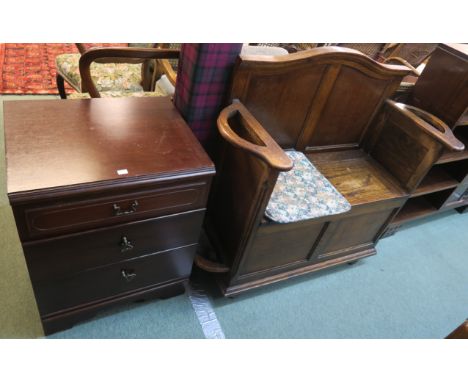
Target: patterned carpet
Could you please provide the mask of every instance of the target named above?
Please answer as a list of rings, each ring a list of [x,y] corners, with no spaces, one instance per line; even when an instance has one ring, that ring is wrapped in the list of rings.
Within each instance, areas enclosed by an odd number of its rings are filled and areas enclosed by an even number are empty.
[[[56,83],[55,57],[60,54],[67,53],[77,53],[78,51],[74,43],[58,43],[28,44],[10,43],[8,44],[0,44],[0,94],[58,94]],[[97,43],[93,44],[86,44],[89,46],[114,46],[123,44],[112,44]],[[71,88],[67,87],[67,92],[72,92]]]

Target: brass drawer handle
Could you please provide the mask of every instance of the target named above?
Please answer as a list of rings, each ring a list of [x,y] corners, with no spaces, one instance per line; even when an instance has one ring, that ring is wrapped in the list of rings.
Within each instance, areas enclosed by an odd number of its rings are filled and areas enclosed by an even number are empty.
[[[122,236],[120,244],[121,251],[122,253],[128,251],[132,250],[134,247],[134,246],[131,241],[130,242],[126,236]]]
[[[138,203],[138,202],[136,199],[131,205],[130,209],[128,210],[122,210],[120,206],[115,203],[113,205],[114,216],[118,216],[131,214],[137,211]]]
[[[136,273],[132,270],[123,269],[122,271],[121,269],[121,274],[124,279],[128,282],[130,282],[136,277]]]

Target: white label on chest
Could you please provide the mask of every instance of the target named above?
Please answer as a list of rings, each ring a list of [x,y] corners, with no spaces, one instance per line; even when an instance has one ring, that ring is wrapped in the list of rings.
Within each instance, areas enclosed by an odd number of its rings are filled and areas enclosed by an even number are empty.
[[[117,174],[120,175],[126,175],[128,174],[128,170],[126,169],[119,169],[121,170],[117,170]]]

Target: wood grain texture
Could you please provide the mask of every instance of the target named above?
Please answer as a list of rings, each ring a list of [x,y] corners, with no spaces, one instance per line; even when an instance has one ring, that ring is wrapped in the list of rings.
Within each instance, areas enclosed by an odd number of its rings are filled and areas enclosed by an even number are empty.
[[[44,281],[63,278],[85,270],[120,262],[163,251],[169,248],[176,248],[198,243],[199,232],[204,216],[204,210],[199,210],[114,226],[48,239],[24,243],[23,247],[25,256],[30,272],[30,276],[33,281]]]
[[[239,118],[237,124],[250,126],[246,129],[228,129],[227,121],[235,110],[233,105],[222,114],[223,123],[218,126],[224,142],[217,165],[218,173],[209,209],[211,223],[208,232],[224,264],[230,271],[218,277],[224,294],[233,295],[266,284],[374,254],[376,244],[393,218],[441,154],[444,147],[457,150],[464,148],[443,122],[421,110],[387,100],[410,70],[398,66],[382,65],[355,51],[339,48],[320,48],[280,57],[240,57],[235,68],[231,97],[240,100],[245,115],[252,115],[252,124],[245,118]],[[280,170],[288,169],[278,164],[278,158],[282,158],[280,147],[284,149],[293,148],[302,152],[351,204],[351,210],[345,213],[285,224],[271,222],[263,216]]]
[[[9,102],[5,108],[8,191],[42,321],[46,334],[66,328],[106,307],[125,301],[180,293],[190,274],[204,216],[214,165],[168,98],[109,99]]]
[[[317,168],[335,187],[353,206],[388,199],[404,197],[406,194],[397,181],[377,163],[377,162],[360,150],[351,150],[348,152],[328,153],[310,153],[306,155]]]
[[[410,98],[409,103],[422,109],[436,116],[453,128],[457,122],[468,111],[468,50],[465,44],[440,44],[432,55],[416,84]]]
[[[351,49],[335,47],[326,47],[275,57],[241,56],[236,66],[231,94],[231,99],[238,98],[249,110],[281,147],[303,150],[307,147],[335,146],[341,144],[351,144],[358,145],[374,113],[382,102],[396,90],[401,80],[409,71],[406,67],[380,64],[361,53]],[[359,91],[350,90],[359,88]]]
[[[113,225],[202,208],[206,205],[210,184],[209,179],[203,178],[196,181],[179,180],[168,183],[147,186],[131,191],[119,189],[94,195],[89,195],[83,200],[84,195],[72,198],[62,197],[46,201],[42,200],[38,201],[23,202],[15,207],[15,218],[21,240],[32,240]],[[128,213],[117,214],[116,207]],[[139,204],[133,209],[134,202]]]
[[[113,181],[124,182],[141,178],[157,180],[168,174],[182,174],[194,171],[213,173],[213,164],[175,108],[168,97],[152,97],[144,99],[132,98],[114,99],[23,101],[19,102],[11,101],[4,103],[6,144],[6,154],[8,163],[7,188],[10,198],[14,199],[16,194],[24,192],[33,192],[37,195],[48,193],[54,188],[69,189],[83,188],[83,184],[99,183],[102,187],[111,186]],[[127,170],[128,174],[118,175],[117,170]]]
[[[241,148],[262,159],[273,169],[280,171],[287,171],[291,169],[293,165],[292,161],[264,129],[260,123],[255,118],[245,107],[241,102],[235,102],[222,110],[217,121],[218,129],[222,137],[234,146]],[[237,118],[235,130],[232,128],[230,122],[234,122]],[[246,139],[242,138],[244,135]]]
[[[41,303],[37,305],[42,316],[55,315],[64,310],[71,309],[79,309],[81,305],[95,304],[98,300],[116,298],[123,294],[136,292],[140,289],[176,280],[186,279],[191,271],[196,245],[191,245],[120,263],[108,265],[104,267],[81,272],[57,281],[37,282],[32,285],[37,298]],[[128,279],[123,276],[122,271],[126,271],[128,275],[134,274],[134,278]]]
[[[413,196],[401,210],[390,227],[393,232],[404,222],[410,221],[461,206],[465,203],[459,200],[459,182],[468,176],[468,168],[463,165],[466,160],[468,153],[466,146],[468,136],[465,132],[468,110],[468,46],[464,44],[439,44],[427,63],[425,68],[406,101],[412,105],[404,107],[428,123],[419,123],[423,126],[422,133],[431,135],[444,145],[444,151],[435,153],[437,167],[443,165],[453,173],[448,173],[449,178],[445,177],[446,181],[435,181],[432,171],[426,170],[427,177],[422,179],[420,186],[413,190]],[[453,130],[455,137],[448,132],[449,128]],[[433,161],[429,160],[424,167]]]

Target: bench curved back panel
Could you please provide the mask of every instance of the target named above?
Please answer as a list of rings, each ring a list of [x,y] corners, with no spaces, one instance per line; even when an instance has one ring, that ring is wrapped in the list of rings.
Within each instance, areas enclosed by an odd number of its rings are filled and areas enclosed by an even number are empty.
[[[351,49],[335,47],[324,47],[282,56],[271,57],[265,56],[243,56],[239,57],[234,74],[231,99],[239,99],[265,128],[282,148],[294,148],[301,151],[325,150],[356,147],[360,145],[367,128],[383,101],[397,89],[403,77],[410,72],[406,67],[380,64],[361,53]]]

